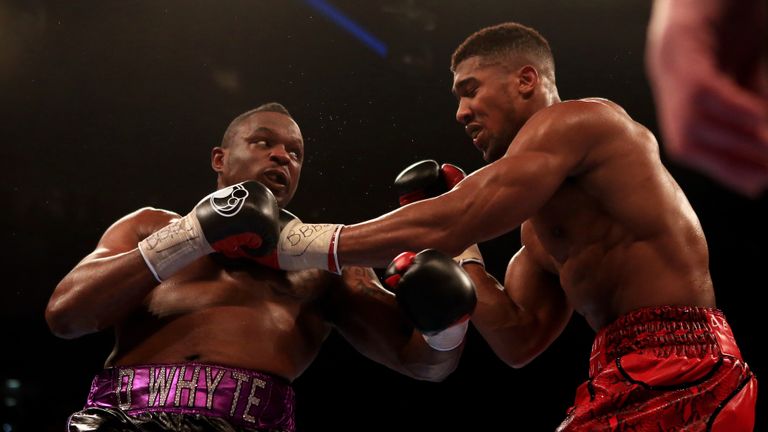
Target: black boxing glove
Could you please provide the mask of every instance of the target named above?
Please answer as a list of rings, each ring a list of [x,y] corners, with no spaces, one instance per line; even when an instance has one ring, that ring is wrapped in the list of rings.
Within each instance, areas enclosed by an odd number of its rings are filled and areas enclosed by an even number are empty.
[[[399,202],[401,206],[424,199],[438,196],[450,190],[467,176],[462,169],[454,165],[448,164],[439,165],[435,160],[424,160],[413,164],[404,169],[395,179],[394,185],[399,197]]]
[[[477,300],[474,284],[469,277],[453,259],[434,249],[427,249],[419,253],[405,252],[397,256],[388,266],[383,276],[385,285],[396,295],[397,302],[416,329],[422,332],[427,343],[436,350],[449,351],[460,345],[467,330],[469,316],[474,310]]]
[[[401,206],[421,200],[438,196],[452,189],[467,176],[462,169],[452,164],[445,164],[439,165],[435,160],[423,160],[407,167],[396,177],[394,185],[399,197],[399,202]],[[454,259],[461,266],[467,263],[475,263],[485,267],[483,257],[478,247],[475,243]]]
[[[139,242],[138,248],[147,265],[160,283],[196,259],[213,252],[218,252],[230,258],[254,258],[262,256],[274,250],[278,237],[278,206],[273,193],[258,181],[246,181],[216,191],[202,199],[189,214],[172,222]]]

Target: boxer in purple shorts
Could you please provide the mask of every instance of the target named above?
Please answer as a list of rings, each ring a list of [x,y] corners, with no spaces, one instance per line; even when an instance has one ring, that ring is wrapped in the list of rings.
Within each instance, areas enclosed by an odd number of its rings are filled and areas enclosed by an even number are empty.
[[[295,429],[293,416],[294,394],[288,382],[281,378],[258,372],[197,363],[106,368],[95,377],[86,404],[86,409],[70,417],[70,430],[93,430],[86,427],[94,423],[107,428],[112,424],[132,424],[146,429],[149,425],[172,429],[174,423],[182,422],[189,429],[225,431],[248,430],[290,431]]]
[[[473,282],[453,260],[433,250],[398,263],[390,290],[384,290],[371,268],[328,269],[325,262],[307,263],[309,270],[281,271],[262,265],[276,244],[279,229],[298,220],[284,209],[296,191],[303,162],[304,144],[300,129],[283,105],[271,102],[236,117],[227,128],[221,146],[213,148],[210,165],[217,174],[217,190],[201,200],[188,215],[147,207],[124,216],[105,231],[95,250],[76,265],[55,288],[46,310],[46,319],[54,335],[69,339],[112,328],[116,346],[105,361],[105,369],[95,376],[85,408],[69,417],[69,431],[179,430],[200,431],[294,431],[294,394],[289,384],[310,365],[333,328],[369,358],[415,379],[440,381],[455,369],[462,349],[468,316],[476,302]],[[437,308],[424,299],[415,283],[440,286],[440,293],[458,301],[450,308]],[[322,226],[305,225],[290,241],[324,230]]]

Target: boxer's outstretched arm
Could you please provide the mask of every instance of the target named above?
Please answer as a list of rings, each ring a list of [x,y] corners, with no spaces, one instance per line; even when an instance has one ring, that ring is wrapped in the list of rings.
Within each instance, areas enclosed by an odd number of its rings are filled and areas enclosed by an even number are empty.
[[[180,216],[174,213],[150,208],[144,208],[128,215],[115,222],[103,235],[94,251],[88,255],[69,272],[56,287],[46,308],[46,320],[53,333],[62,338],[74,338],[109,327],[123,318],[142,302],[145,296],[158,284],[138,250],[137,245],[142,239]]]
[[[412,203],[373,220],[343,227],[338,246],[338,255],[341,265],[360,265],[382,267],[401,250],[438,249],[449,255],[455,256],[472,244],[491,239],[515,229],[547,202],[566,178],[586,168],[589,151],[609,139],[623,139],[629,122],[616,111],[601,103],[576,101],[557,104],[534,115],[520,131],[510,146],[505,156],[468,176],[449,192],[434,198]]]
[[[339,285],[330,290],[326,309],[329,320],[346,340],[365,356],[403,374],[420,380],[441,381],[456,368],[463,348],[463,343],[455,349],[444,351],[436,350],[430,347],[422,336],[405,317],[398,305],[394,295],[382,287],[376,275],[370,268],[350,267],[344,269]]]
[[[472,323],[500,359],[515,368],[524,366],[545,350],[563,331],[573,312],[560,285],[558,276],[545,270],[536,264],[524,246],[510,261],[505,279],[505,287],[501,286],[481,265],[467,263],[464,267],[474,282],[477,292],[478,302],[472,317]]]

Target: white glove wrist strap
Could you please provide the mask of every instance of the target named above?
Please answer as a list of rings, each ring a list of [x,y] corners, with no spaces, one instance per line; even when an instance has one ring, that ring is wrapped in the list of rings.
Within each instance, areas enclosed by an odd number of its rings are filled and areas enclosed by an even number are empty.
[[[341,270],[338,261],[337,252],[339,235],[343,225],[337,224],[306,224],[295,218],[284,227],[280,234],[278,246],[278,257],[279,267],[284,270],[301,270],[311,268],[318,268],[340,274]]]
[[[429,346],[438,351],[450,351],[461,345],[469,325],[469,320],[467,319],[462,322],[437,333],[429,335],[424,334],[423,337]]]
[[[157,280],[161,282],[169,277],[196,259],[214,251],[205,238],[197,218],[190,213],[155,232],[140,242],[138,248],[145,262]]]
[[[473,244],[458,256],[454,257],[454,261],[456,261],[461,267],[466,263],[475,263],[479,264],[485,268],[484,260],[477,244]]]

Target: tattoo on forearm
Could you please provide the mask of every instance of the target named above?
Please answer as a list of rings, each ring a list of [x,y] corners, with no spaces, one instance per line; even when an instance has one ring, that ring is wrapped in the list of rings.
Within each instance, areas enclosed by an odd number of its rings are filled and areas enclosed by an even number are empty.
[[[377,281],[377,275],[370,269],[354,267],[349,269],[347,279],[349,285],[364,294],[368,296],[387,297],[387,295]]]

